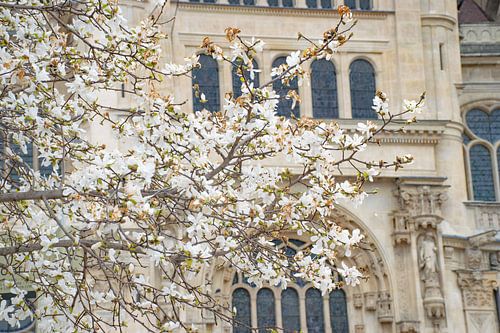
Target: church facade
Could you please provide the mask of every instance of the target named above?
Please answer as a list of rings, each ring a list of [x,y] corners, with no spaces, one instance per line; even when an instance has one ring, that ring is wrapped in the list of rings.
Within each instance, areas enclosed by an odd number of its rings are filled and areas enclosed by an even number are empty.
[[[297,39],[298,32],[317,40],[338,21],[337,6],[343,4],[350,6],[358,22],[352,39],[330,61],[314,62],[305,68],[310,74],[303,85],[295,87],[302,100],[296,116],[327,119],[338,122],[343,128],[355,128],[360,119],[377,118],[370,110],[371,100],[376,90],[385,91],[393,108],[400,108],[403,99],[416,99],[423,91],[427,93],[426,108],[416,124],[410,126],[405,133],[384,135],[381,148],[373,147],[366,159],[389,159],[396,154],[411,153],[416,162],[401,170],[384,172],[373,185],[379,193],[369,197],[361,207],[342,206],[334,213],[340,225],[361,229],[366,237],[366,248],[357,250],[350,260],[363,270],[369,280],[355,287],[347,287],[324,296],[305,285],[293,285],[285,290],[270,287],[256,288],[229,267],[209,269],[203,276],[219,300],[237,308],[238,320],[251,326],[286,327],[286,332],[369,333],[393,332],[398,333],[499,333],[500,229],[500,25],[489,12],[489,1],[416,0],[179,0],[168,3],[165,17],[176,17],[165,26],[170,38],[165,46],[168,60],[181,63],[184,57],[198,51],[203,36],[223,45],[226,27],[239,27],[244,38],[257,37],[267,43],[256,59],[261,79],[270,78],[271,68],[280,63],[289,53],[307,45]],[[202,57],[203,68],[191,80],[186,78],[165,85],[180,100],[186,100],[185,110],[197,110],[200,106],[191,88],[196,83],[214,109],[222,105],[225,93],[237,89],[231,67]],[[235,333],[251,332],[246,327],[218,321],[208,313],[194,312],[185,313],[186,320],[202,332]],[[143,12],[144,2],[124,1],[128,15],[135,16]],[[288,251],[297,251],[307,246],[307,238],[291,239]],[[344,175],[354,174],[352,170],[345,169]],[[125,102],[117,98],[117,104]]]

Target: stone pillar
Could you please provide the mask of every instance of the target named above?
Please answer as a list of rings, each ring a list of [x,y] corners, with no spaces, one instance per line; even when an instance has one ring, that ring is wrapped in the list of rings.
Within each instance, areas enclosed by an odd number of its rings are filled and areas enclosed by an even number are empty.
[[[395,260],[397,273],[398,305],[396,328],[398,332],[442,332],[446,326],[445,303],[443,293],[443,269],[444,265],[441,242],[441,236],[438,226],[442,220],[441,213],[441,205],[446,199],[445,191],[447,187],[443,185],[445,178],[414,178],[406,177],[398,180],[398,188],[395,195],[399,198],[400,209],[393,213],[393,240],[395,248]]]

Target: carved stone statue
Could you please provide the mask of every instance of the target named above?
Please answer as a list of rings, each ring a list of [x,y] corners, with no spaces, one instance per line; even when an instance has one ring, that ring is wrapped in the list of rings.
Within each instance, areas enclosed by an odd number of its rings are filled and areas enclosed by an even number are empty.
[[[419,253],[420,268],[422,273],[421,277],[424,283],[435,282],[437,277],[438,267],[437,249],[434,238],[431,232],[425,233],[425,235],[421,243]]]

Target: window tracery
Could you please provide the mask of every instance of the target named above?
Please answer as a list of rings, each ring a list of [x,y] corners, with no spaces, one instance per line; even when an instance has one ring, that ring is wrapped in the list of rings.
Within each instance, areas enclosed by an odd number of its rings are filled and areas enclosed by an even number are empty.
[[[321,59],[313,62],[311,66],[311,81],[313,112],[314,118],[324,118],[331,119],[338,118],[339,114],[338,109],[337,84],[336,79],[336,72],[333,63],[325,59]]]
[[[469,180],[469,187],[472,199],[478,201],[498,201],[500,194],[499,188],[500,168],[500,109],[487,110],[479,108],[475,108],[468,111],[465,115],[465,123],[464,144],[468,168]]]
[[[375,72],[373,67],[367,60],[359,59],[352,62],[350,66],[350,72],[349,76],[350,80],[351,105],[352,109],[352,119],[376,119],[377,115],[372,108],[372,102],[376,92]]]

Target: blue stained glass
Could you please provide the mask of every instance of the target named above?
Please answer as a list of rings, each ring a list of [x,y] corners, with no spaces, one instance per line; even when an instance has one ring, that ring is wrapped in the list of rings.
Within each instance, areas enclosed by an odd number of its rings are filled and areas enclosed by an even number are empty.
[[[300,331],[300,312],[299,299],[298,294],[296,290],[292,288],[288,288],[283,290],[281,296],[281,307],[283,327],[283,333],[295,333]]]
[[[283,7],[294,7],[294,5],[293,0],[282,0],[282,3]]]
[[[259,333],[267,333],[271,329],[276,328],[275,301],[273,291],[267,288],[259,290],[257,294],[257,319],[258,323]]]
[[[273,82],[273,89],[280,95],[280,99],[277,110],[277,114],[280,116],[291,117],[292,111],[294,116],[298,118],[300,115],[300,107],[298,103],[296,104],[294,109],[291,111],[292,100],[285,98],[289,90],[294,90],[298,93],[298,81],[296,77],[290,82],[288,87],[282,84],[281,80],[277,80]],[[286,57],[280,57],[275,59],[272,65],[273,69],[274,68],[286,63]]]
[[[25,154],[22,150],[20,146],[16,144],[12,144],[10,145],[13,152],[17,154],[22,160],[25,163],[30,167],[33,168],[33,145],[30,141],[30,143],[26,144],[27,151]],[[11,179],[14,183],[18,183],[20,179],[20,175],[19,175],[17,170],[22,169],[24,174],[26,169],[24,165],[22,165],[16,164],[15,166],[10,173],[10,177]]]
[[[360,9],[363,10],[370,10],[372,9],[371,0],[360,0],[359,3],[360,5]]]
[[[349,331],[347,309],[345,292],[341,289],[337,289],[332,291],[329,296],[329,300],[330,314],[331,325],[333,333],[348,333]]]
[[[199,62],[201,67],[193,70],[192,74],[193,78],[192,80],[193,86],[197,85],[199,88],[199,95],[198,97],[194,88],[193,89],[193,103],[194,111],[199,111],[205,108],[212,112],[216,112],[220,110],[219,91],[219,73],[217,61],[210,56],[206,55],[200,55]],[[202,103],[201,98],[201,93],[205,93],[206,103]]]
[[[495,110],[489,114],[481,110],[474,109],[467,112],[466,117],[466,121],[469,128],[475,135],[494,144],[500,139],[500,109]]]
[[[350,83],[351,97],[352,117],[355,119],[376,119],[377,115],[372,108],[372,102],[376,92],[375,73],[372,65],[367,60],[356,60],[350,64]]]
[[[357,8],[356,5],[356,0],[344,0],[344,4],[347,6],[352,9],[356,9]]]
[[[237,74],[238,70],[239,64],[238,62],[238,67],[233,65],[232,70],[232,76],[233,92],[235,97],[237,97],[241,96],[241,86],[242,84],[241,77]],[[254,87],[259,87],[259,77],[258,72],[255,72],[254,75],[254,82],[253,80]],[[250,77],[250,75],[249,71],[245,70],[244,69],[243,75],[249,84],[252,81]],[[253,65],[254,69],[258,69],[259,68],[257,63],[254,59],[253,61]]]
[[[20,327],[15,327],[11,325],[5,320],[0,320],[0,333],[15,332],[26,332],[25,330],[29,328],[29,327],[33,325],[33,320],[29,317],[19,322]],[[1,295],[1,300],[6,300],[6,306],[11,306],[11,299],[17,296],[11,293],[5,293]],[[26,294],[25,298],[27,303],[33,303],[36,296],[36,292],[31,291]]]
[[[323,299],[321,293],[318,289],[311,288],[306,291],[306,314],[307,328],[309,333],[322,333],[325,331],[324,324],[323,303]]]
[[[239,289],[234,290],[232,296],[232,309],[237,311],[233,319],[233,333],[251,333],[251,310],[250,295],[248,291],[242,288],[237,288]]]
[[[279,5],[279,1],[277,0],[268,0],[268,5],[271,7],[278,7]]]
[[[311,81],[313,105],[313,114],[314,118],[338,118],[337,88],[335,66],[329,61],[324,59],[313,61],[311,68]]]
[[[306,0],[306,4],[308,8],[317,8],[317,0]]]
[[[255,0],[243,0],[243,4],[246,5],[252,6],[255,5]]]
[[[291,239],[288,241],[299,248],[306,244],[306,243],[300,240],[296,239]]]
[[[469,153],[470,169],[472,180],[474,200],[481,201],[495,201],[495,193],[493,181],[492,159],[491,158],[490,152],[484,145],[478,144],[470,148]]]
[[[229,2],[228,0],[229,4],[235,5],[239,5],[240,4],[240,0],[229,0]]]
[[[291,257],[295,255],[296,254],[296,250],[294,250],[294,249],[290,247],[286,247],[284,252],[286,256]]]
[[[321,7],[325,9],[333,8],[332,7],[332,1],[330,0],[321,0]]]
[[[462,137],[464,144],[468,144],[471,140],[470,136],[468,135],[464,132],[463,134],[462,132]]]

